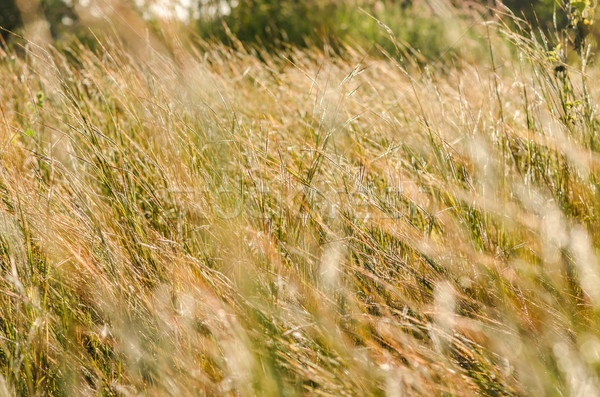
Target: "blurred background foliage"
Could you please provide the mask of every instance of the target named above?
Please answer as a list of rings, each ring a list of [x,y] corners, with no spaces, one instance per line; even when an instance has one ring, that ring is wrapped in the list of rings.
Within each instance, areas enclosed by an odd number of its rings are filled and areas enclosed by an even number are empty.
[[[564,11],[562,10],[563,2],[559,0],[504,0],[503,3],[512,10],[519,17],[525,18],[533,24],[540,25],[545,28],[550,28],[554,22],[554,14],[558,18],[556,19],[557,25],[566,24],[566,19]]]
[[[161,24],[151,23],[166,15],[193,28],[194,32],[202,38],[234,43],[238,40],[247,44],[256,44],[267,48],[280,49],[292,46],[327,45],[335,50],[348,44],[368,49],[384,50],[393,55],[398,52],[409,52],[418,59],[432,59],[448,53],[465,56],[477,50],[468,47],[469,32],[474,22],[473,15],[484,12],[496,17],[490,7],[498,6],[499,0],[301,0],[130,0],[130,6],[145,20],[160,29]],[[110,0],[0,0],[0,26],[18,33],[22,24],[23,9],[27,3],[34,3],[42,11],[53,40],[63,41],[74,37],[86,40],[90,32],[89,25],[81,23],[79,14],[110,7]],[[516,14],[543,28],[551,27],[555,21],[562,26],[567,23],[561,0],[504,0],[504,4]],[[2,35],[5,39],[12,35],[4,31]],[[123,6],[127,0],[114,3]],[[460,38],[460,48],[455,48]]]
[[[428,59],[439,56],[443,52],[454,52],[453,44],[461,37],[468,33],[470,20],[464,18],[442,1],[436,8],[425,2],[391,1],[321,1],[240,0],[225,8],[229,12],[219,15],[214,15],[200,18],[197,24],[201,36],[228,42],[238,40],[247,44],[255,43],[265,47],[280,49],[288,46],[327,45],[335,49],[347,44],[378,50],[382,49],[393,55],[399,51],[412,51],[413,55]]]
[[[14,0],[1,0],[2,5],[0,8],[0,27],[12,31],[18,29],[22,23],[20,13],[18,9]],[[2,30],[2,37],[5,38],[10,35],[4,30]]]

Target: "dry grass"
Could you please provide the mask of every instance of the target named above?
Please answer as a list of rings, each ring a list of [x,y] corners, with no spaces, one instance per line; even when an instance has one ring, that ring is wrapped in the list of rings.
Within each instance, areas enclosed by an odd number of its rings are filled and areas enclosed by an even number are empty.
[[[135,57],[119,45],[106,43],[96,53],[80,48],[0,55],[0,272],[0,385],[6,394],[186,395],[598,395],[600,272],[596,249],[600,246],[598,170],[597,72],[574,67],[558,73],[540,45],[514,35],[521,56],[486,65],[407,70],[391,60],[372,59],[350,49],[344,58],[333,58],[314,50],[293,52],[283,57],[205,44],[198,52],[179,49],[175,58],[139,50]]]

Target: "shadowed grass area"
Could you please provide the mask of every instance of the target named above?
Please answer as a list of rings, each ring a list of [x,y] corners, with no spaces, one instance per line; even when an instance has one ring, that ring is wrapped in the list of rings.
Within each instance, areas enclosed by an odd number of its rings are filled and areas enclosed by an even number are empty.
[[[20,395],[382,395],[598,395],[600,275],[597,249],[600,244],[598,178],[597,70],[587,68],[585,46],[579,46],[579,66],[556,65],[567,56],[531,38],[504,31],[521,57],[501,58],[503,43],[490,34],[490,62],[423,68],[410,68],[347,48],[343,57],[333,57],[313,49],[275,54],[205,43],[189,51],[172,44],[176,58],[162,55],[148,47],[133,55],[120,45],[101,40],[95,52],[75,46],[61,50],[30,47],[24,56],[0,52],[0,389]]]

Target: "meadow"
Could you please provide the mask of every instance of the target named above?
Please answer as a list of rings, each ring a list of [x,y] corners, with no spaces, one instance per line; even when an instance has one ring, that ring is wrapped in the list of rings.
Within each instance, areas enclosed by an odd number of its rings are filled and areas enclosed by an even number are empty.
[[[376,53],[353,42],[337,47],[293,47],[278,51],[240,42],[225,44],[164,30],[160,45],[142,38],[135,46],[109,34],[98,36],[92,50],[76,41],[60,46],[21,41],[0,51],[0,395],[346,396],[600,395],[600,146],[598,110],[600,73],[594,63],[594,47],[583,29],[584,15],[574,12],[575,25],[545,36],[518,20],[466,21],[449,46],[428,57],[397,39],[385,23],[378,24],[393,45]]]

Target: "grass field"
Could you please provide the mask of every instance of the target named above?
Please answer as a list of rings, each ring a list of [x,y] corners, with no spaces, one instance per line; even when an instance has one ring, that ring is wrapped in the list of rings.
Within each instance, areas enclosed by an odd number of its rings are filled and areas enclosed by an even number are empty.
[[[313,48],[278,54],[201,42],[194,47],[172,38],[164,53],[145,46],[135,52],[117,41],[101,38],[94,51],[73,45],[60,49],[30,45],[0,52],[0,395],[258,395],[385,396],[558,395],[589,396],[600,395],[600,202],[599,71],[588,63],[587,47],[571,50],[570,58],[532,36],[507,32],[498,24],[475,28],[489,42],[479,62],[457,60],[411,64],[349,48],[335,56]]]

